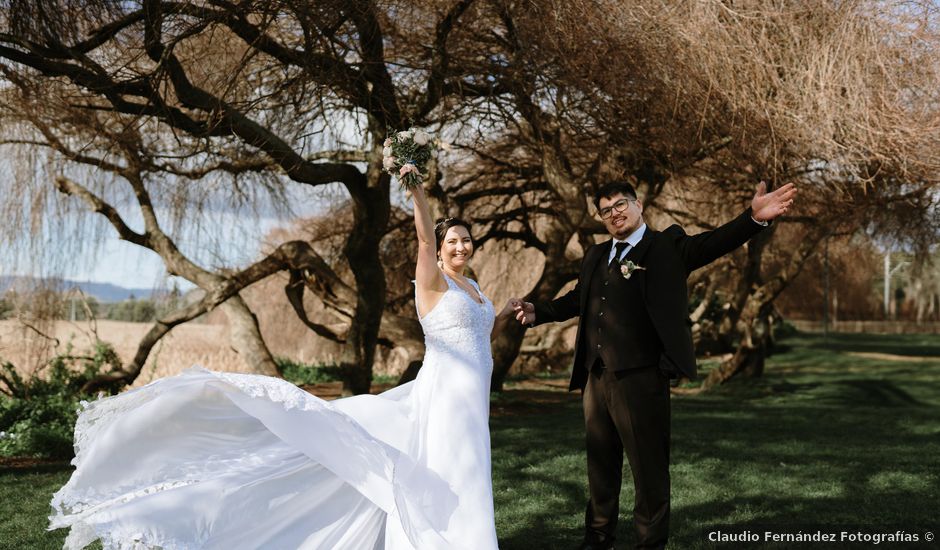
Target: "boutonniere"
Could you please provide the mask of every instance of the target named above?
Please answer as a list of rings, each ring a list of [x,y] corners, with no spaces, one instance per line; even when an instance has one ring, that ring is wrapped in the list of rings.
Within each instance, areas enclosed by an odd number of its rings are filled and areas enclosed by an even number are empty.
[[[620,261],[620,269],[621,273],[625,279],[630,279],[634,271],[642,270],[646,270],[646,268],[640,266],[629,260],[624,259]]]

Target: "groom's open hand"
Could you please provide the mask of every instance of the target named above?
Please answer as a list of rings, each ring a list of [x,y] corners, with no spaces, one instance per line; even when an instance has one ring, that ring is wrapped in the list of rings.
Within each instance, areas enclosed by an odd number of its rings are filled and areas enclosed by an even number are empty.
[[[767,184],[762,181],[758,186],[751,204],[752,218],[759,222],[763,222],[770,221],[787,212],[792,203],[797,193],[797,189],[793,183],[789,183],[769,193],[767,191]]]
[[[533,304],[513,297],[510,301],[516,314],[516,318],[521,324],[525,325],[533,323],[535,320],[535,309]]]

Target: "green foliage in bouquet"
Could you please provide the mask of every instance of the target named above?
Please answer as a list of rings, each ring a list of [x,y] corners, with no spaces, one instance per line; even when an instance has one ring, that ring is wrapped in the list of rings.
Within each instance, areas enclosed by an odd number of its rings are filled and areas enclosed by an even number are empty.
[[[383,152],[383,166],[386,171],[393,176],[398,177],[402,189],[411,190],[422,184],[427,174],[427,165],[431,158],[433,146],[431,136],[422,130],[416,129],[411,129],[395,133],[385,140]]]

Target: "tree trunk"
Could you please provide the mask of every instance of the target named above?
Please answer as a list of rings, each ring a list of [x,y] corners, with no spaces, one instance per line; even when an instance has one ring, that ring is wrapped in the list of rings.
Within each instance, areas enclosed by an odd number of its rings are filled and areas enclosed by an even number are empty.
[[[741,336],[737,349],[732,357],[710,373],[703,382],[702,388],[706,389],[726,382],[737,376],[752,378],[762,376],[766,359],[773,345],[771,327],[773,312],[773,302],[780,293],[804,267],[807,259],[815,253],[821,240],[827,236],[827,229],[821,228],[803,238],[798,248],[792,251],[787,266],[779,271],[771,280],[763,283],[760,276],[762,255],[774,233],[772,228],[755,236],[747,245],[747,262],[740,281],[737,307],[731,310],[738,312],[735,324]]]
[[[342,395],[351,395],[368,393],[371,387],[372,371],[382,318],[386,301],[386,281],[384,269],[380,256],[379,245],[386,232],[390,213],[390,177],[381,170],[382,149],[380,133],[374,132],[376,145],[365,177],[347,186],[353,202],[354,225],[344,247],[344,253],[356,282],[356,307],[346,339],[341,361],[343,381]]]
[[[412,360],[402,373],[396,385],[401,385],[409,382],[415,380],[420,369],[423,363],[421,360]]]
[[[770,317],[772,309],[772,300],[766,300],[766,295],[762,292],[757,292],[750,297],[739,325],[743,326],[742,336],[739,345],[732,357],[724,362],[717,368],[710,372],[703,383],[703,390],[725,383],[735,377],[754,378],[762,376],[764,369],[765,361],[772,344],[770,326]],[[750,314],[754,311],[758,311],[756,315]]]
[[[765,355],[769,347],[770,331],[765,328],[769,326],[770,301],[764,299],[771,294],[762,291],[761,270],[762,255],[772,236],[774,227],[756,235],[746,245],[747,258],[737,288],[735,304],[729,311],[731,327],[735,327],[741,335],[736,351],[731,358],[722,363],[720,367],[710,372],[703,384],[705,389],[725,382],[736,376],[755,377],[762,375]]]
[[[241,357],[254,373],[272,376],[279,376],[276,364],[261,335],[257,319],[240,295],[237,294],[222,304],[220,308],[228,317],[231,333],[230,340],[232,349]]]
[[[503,391],[503,385],[511,367],[519,353],[526,330],[523,326],[513,319],[507,323],[506,328],[492,341],[492,350],[494,365],[491,381],[491,391],[498,392]]]
[[[545,254],[545,267],[541,276],[532,291],[524,298],[526,301],[543,302],[552,300],[563,286],[578,275],[579,262],[570,260],[565,257],[565,251],[572,234],[559,225],[554,230],[549,232],[546,241],[548,248]],[[491,391],[501,392],[507,375],[520,350],[525,333],[525,328],[513,319],[503,333],[499,335],[493,343],[494,368],[491,380]]]

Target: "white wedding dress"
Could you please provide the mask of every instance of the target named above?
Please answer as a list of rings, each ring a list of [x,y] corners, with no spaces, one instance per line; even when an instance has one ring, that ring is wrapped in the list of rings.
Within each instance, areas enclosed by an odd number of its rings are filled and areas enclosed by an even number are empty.
[[[493,303],[483,297],[482,305],[448,278],[448,291],[421,321],[426,337],[426,355],[416,380],[378,395],[364,395],[326,402],[281,379],[260,376],[214,372],[198,368],[86,405],[75,426],[76,469],[67,483],[53,496],[50,529],[71,527],[65,547],[76,550],[100,538],[105,549],[353,549],[497,549],[493,509],[488,420],[492,360],[489,338],[494,319]]]

